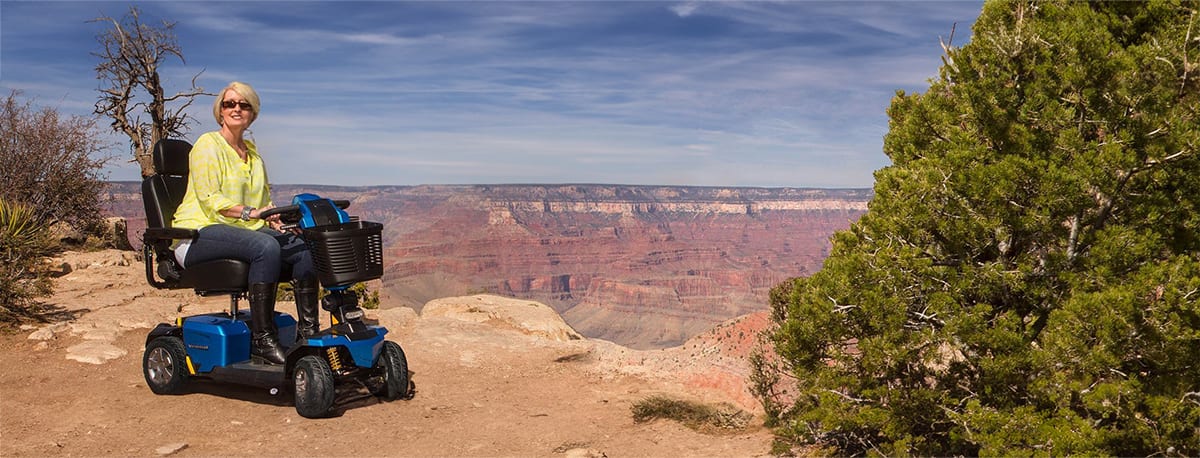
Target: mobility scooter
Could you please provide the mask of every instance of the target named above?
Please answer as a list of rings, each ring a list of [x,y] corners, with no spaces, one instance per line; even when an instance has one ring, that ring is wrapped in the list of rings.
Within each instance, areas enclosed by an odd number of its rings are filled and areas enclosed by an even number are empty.
[[[270,389],[271,395],[283,390],[293,392],[296,411],[307,419],[330,416],[339,388],[365,389],[371,394],[389,400],[408,398],[411,392],[406,356],[398,344],[384,339],[388,329],[365,323],[356,294],[349,289],[354,284],[382,277],[381,224],[353,219],[343,209],[349,206],[349,201],[335,201],[310,194],[298,194],[291,205],[267,210],[262,217],[279,215],[287,227],[300,229],[310,249],[321,286],[326,290],[320,306],[331,315],[332,326],[302,341],[296,337],[296,319],[285,313],[275,312],[273,320],[279,331],[278,339],[285,348],[286,358],[283,365],[270,365],[251,360],[250,311],[238,309],[238,301],[248,292],[248,263],[231,259],[213,260],[184,268],[177,263],[169,246],[176,240],[195,237],[195,231],[170,227],[171,219],[187,188],[189,142],[167,138],[156,144],[153,153],[156,174],[143,181],[142,190],[147,216],[143,250],[147,281],[156,288],[169,289],[192,288],[201,296],[228,295],[232,298],[229,311],[182,317],[171,323],[161,323],[148,334],[143,359],[144,380],[155,394],[182,394],[190,379],[206,379]]]

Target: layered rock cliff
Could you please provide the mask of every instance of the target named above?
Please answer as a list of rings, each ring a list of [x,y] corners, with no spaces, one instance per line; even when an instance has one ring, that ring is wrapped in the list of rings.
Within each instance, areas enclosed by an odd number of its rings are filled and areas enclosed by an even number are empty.
[[[809,275],[819,268],[829,249],[828,237],[865,213],[870,190],[596,185],[519,185],[344,187],[279,185],[273,189],[277,202],[287,202],[294,193],[305,192],[352,200],[351,214],[385,224],[385,290],[394,301],[418,309],[430,299],[484,292],[534,300],[550,305],[585,336],[609,340],[635,348],[658,348],[675,345],[728,319],[764,309],[769,288],[789,277]],[[130,198],[117,198],[130,219],[131,234],[140,234],[140,206],[129,212]],[[113,195],[126,195],[133,190],[117,186]]]

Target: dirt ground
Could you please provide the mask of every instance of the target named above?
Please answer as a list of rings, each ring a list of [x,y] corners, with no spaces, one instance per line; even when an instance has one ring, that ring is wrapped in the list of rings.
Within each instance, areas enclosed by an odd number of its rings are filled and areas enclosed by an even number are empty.
[[[143,379],[141,364],[145,335],[159,316],[128,317],[140,302],[186,302],[171,306],[187,314],[197,307],[222,308],[227,303],[210,298],[196,302],[178,295],[157,296],[136,283],[139,266],[104,268],[106,279],[76,277],[75,323],[108,309],[126,317],[119,328],[102,339],[126,354],[95,364],[66,358],[70,351],[97,335],[62,331],[49,340],[29,339],[30,330],[0,335],[0,456],[665,456],[767,456],[772,438],[768,431],[758,425],[737,433],[702,434],[667,419],[635,424],[630,413],[632,404],[654,394],[709,401],[718,399],[681,389],[674,383],[607,370],[597,352],[606,351],[587,341],[556,341],[489,324],[445,317],[416,317],[391,324],[388,339],[403,345],[416,389],[414,398],[384,403],[373,398],[340,400],[335,417],[313,420],[298,416],[287,392],[272,396],[265,390],[200,381],[190,384],[191,392],[174,396],[154,396]],[[103,290],[129,299],[91,297]]]

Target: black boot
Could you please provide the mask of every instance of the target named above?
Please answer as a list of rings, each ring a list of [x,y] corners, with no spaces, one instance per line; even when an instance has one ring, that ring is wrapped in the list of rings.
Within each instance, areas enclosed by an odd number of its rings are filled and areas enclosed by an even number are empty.
[[[299,340],[306,339],[320,332],[319,312],[318,308],[319,298],[319,284],[316,278],[312,277],[294,280],[294,294],[297,311],[297,336]]]
[[[254,283],[249,285],[248,293],[251,312],[251,357],[270,364],[284,364],[285,358],[277,338],[278,330],[274,320],[274,313],[277,284],[273,283]]]

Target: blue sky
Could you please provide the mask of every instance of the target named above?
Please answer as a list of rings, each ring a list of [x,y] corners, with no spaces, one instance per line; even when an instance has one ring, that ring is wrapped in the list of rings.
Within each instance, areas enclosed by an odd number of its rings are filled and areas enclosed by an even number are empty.
[[[252,130],[274,183],[361,185],[375,184],[586,183],[793,187],[871,187],[873,171],[889,164],[881,145],[887,130],[886,110],[895,91],[924,92],[941,65],[939,39],[949,39],[954,26],[954,46],[965,44],[982,6],[980,1],[897,2],[589,1],[289,2],[26,2],[0,1],[0,90],[19,90],[37,104],[72,114],[89,115],[97,98],[95,37],[105,25],[87,21],[102,16],[121,17],[131,4],[141,8],[143,23],[172,20],[187,63],[169,58],[160,69],[171,93],[182,89],[201,70],[198,85],[213,93],[235,79],[252,84],[262,97],[262,113]],[[109,179],[139,179],[126,143],[114,134]],[[196,102],[189,140],[215,128],[209,96]]]

